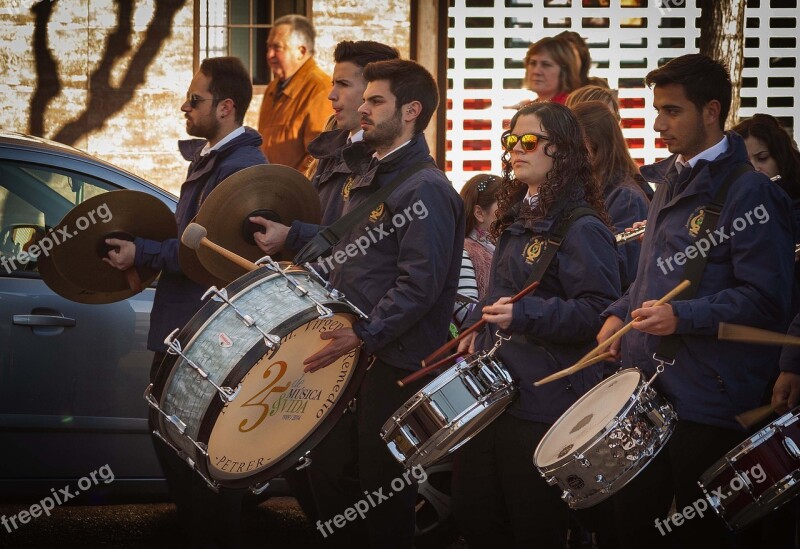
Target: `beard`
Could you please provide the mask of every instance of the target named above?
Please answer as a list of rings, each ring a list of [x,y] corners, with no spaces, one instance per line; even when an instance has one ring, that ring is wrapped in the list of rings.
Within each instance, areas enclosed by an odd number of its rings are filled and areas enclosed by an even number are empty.
[[[402,127],[401,112],[397,111],[395,116],[389,119],[375,125],[372,129],[364,131],[363,140],[374,149],[384,149],[392,145],[395,140],[402,132]]]
[[[186,122],[186,131],[188,135],[209,140],[216,136],[220,130],[220,123],[216,118],[210,117],[206,117],[206,120],[201,120],[193,121],[187,118]]]

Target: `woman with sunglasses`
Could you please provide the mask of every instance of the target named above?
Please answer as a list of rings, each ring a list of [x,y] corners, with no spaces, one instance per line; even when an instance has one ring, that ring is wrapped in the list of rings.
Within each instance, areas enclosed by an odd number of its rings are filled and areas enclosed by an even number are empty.
[[[560,500],[558,489],[548,486],[532,464],[534,449],[550,427],[577,399],[600,381],[602,370],[598,364],[566,378],[535,388],[533,382],[571,365],[593,347],[595,331],[601,324],[600,313],[621,294],[615,247],[599,186],[592,173],[580,126],[569,108],[550,102],[525,106],[512,117],[509,131],[503,134],[503,185],[499,193],[497,219],[490,230],[497,241],[488,296],[471,314],[464,326],[472,325],[482,317],[489,323],[486,329],[461,341],[459,351],[489,350],[497,340],[497,331],[505,338],[495,355],[518,383],[519,395],[515,403],[458,451],[453,490],[455,516],[470,547],[565,547],[568,524],[568,507]],[[535,292],[511,305],[510,298],[528,285],[533,269],[547,267]],[[538,265],[548,254],[555,233],[564,235],[551,261]]]

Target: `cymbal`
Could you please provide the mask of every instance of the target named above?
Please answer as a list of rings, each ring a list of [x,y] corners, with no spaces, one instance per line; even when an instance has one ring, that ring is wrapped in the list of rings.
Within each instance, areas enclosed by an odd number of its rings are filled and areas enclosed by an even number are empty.
[[[74,302],[86,304],[103,304],[112,303],[126,299],[134,293],[128,287],[124,290],[109,292],[98,292],[85,289],[76,286],[62,276],[53,263],[52,256],[49,257],[42,255],[37,259],[37,268],[42,279],[49,288],[59,295]]]
[[[176,237],[177,229],[174,215],[166,205],[157,198],[143,192],[128,190],[118,190],[97,195],[86,200],[71,210],[53,230],[52,235],[60,238],[59,242],[53,246],[49,260],[44,261],[43,280],[55,291],[64,297],[80,302],[107,303],[124,299],[135,294],[130,288],[126,274],[102,261],[110,248],[105,242],[106,238],[132,239],[138,237],[161,241]],[[159,271],[146,267],[136,267],[143,288],[147,286],[158,276]]]
[[[179,262],[183,273],[194,282],[206,288],[213,286],[220,288],[226,286],[228,282],[215,276],[204,267],[197,255],[197,250],[193,250],[181,242],[179,246]],[[196,223],[196,217],[191,220]]]
[[[265,255],[252,238],[253,233],[262,230],[261,226],[250,223],[248,217],[259,216],[289,226],[295,220],[318,224],[321,219],[321,208],[318,194],[308,179],[292,168],[276,164],[255,165],[234,173],[219,184],[203,202],[197,215],[197,223],[208,229],[207,239],[251,261],[256,261]],[[208,249],[202,248],[196,251],[198,258],[207,271],[214,276],[229,282],[245,274],[243,269]],[[275,260],[281,260],[282,256],[276,256]]]

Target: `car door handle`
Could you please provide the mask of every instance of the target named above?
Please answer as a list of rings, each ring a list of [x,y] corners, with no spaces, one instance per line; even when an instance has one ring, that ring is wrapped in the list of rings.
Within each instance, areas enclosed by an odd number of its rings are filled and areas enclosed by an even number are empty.
[[[30,326],[45,326],[68,327],[74,327],[76,324],[76,320],[62,316],[46,315],[13,315],[13,325]]]

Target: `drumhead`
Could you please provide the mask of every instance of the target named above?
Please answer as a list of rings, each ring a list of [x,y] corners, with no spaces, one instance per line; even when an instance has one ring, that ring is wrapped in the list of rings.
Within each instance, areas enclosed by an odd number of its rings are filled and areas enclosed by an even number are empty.
[[[303,373],[303,360],[326,346],[330,341],[320,339],[320,332],[352,326],[354,315],[346,313],[338,313],[329,319],[315,319],[305,323],[284,337],[277,353],[268,353],[259,359],[242,378],[240,392],[233,402],[225,404],[213,425],[208,440],[208,467],[210,476],[224,484],[239,479],[265,478],[281,472],[279,464],[303,444],[336,409],[356,369],[358,349],[341,357],[331,365],[311,373]],[[270,475],[261,475],[273,466],[277,469]]]
[[[641,373],[636,369],[626,369],[601,382],[582,397],[565,412],[548,431],[538,446],[534,455],[534,462],[539,467],[547,467],[578,451],[602,432],[624,407],[636,390],[641,379]]]

